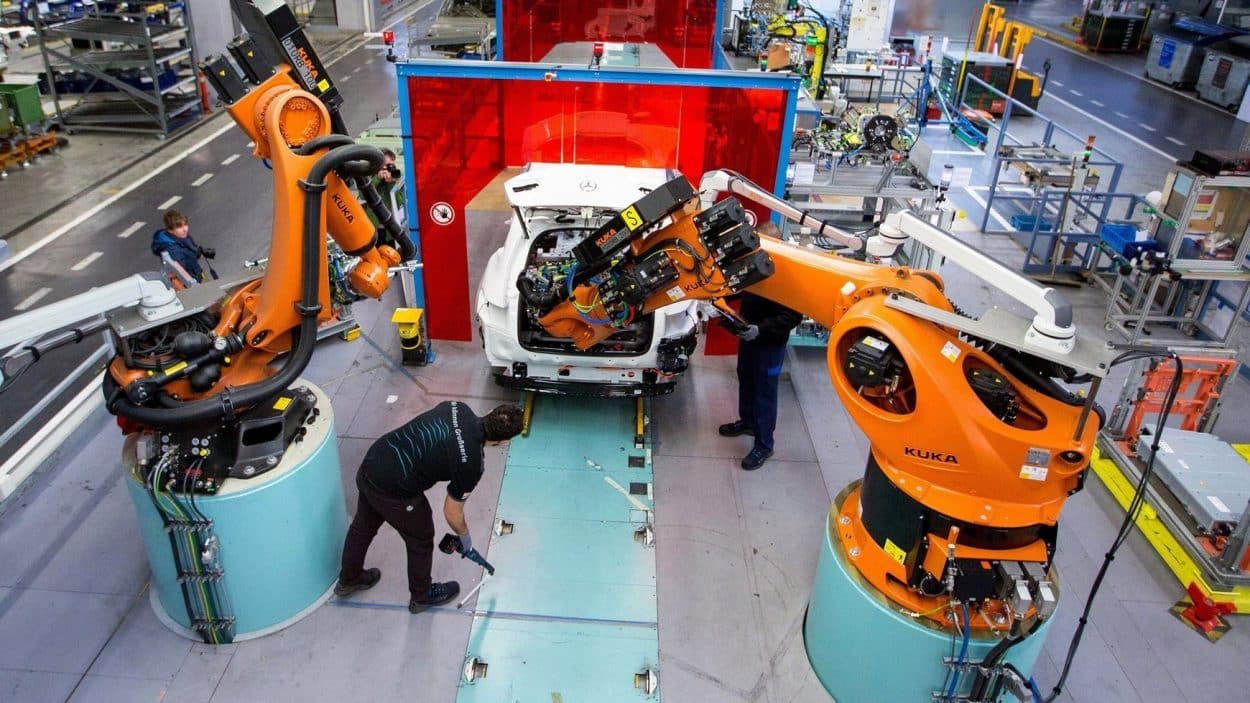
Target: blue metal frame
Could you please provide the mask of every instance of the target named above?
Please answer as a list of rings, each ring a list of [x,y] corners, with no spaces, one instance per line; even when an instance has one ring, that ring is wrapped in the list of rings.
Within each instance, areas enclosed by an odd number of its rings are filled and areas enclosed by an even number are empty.
[[[792,75],[796,82],[796,87],[788,93],[786,106],[782,124],[782,139],[778,164],[778,171],[774,187],[774,194],[784,198],[786,179],[789,163],[789,158],[792,148],[792,141],[797,108],[798,88],[802,80],[796,75]],[[780,225],[780,215],[774,213],[773,220]]]
[[[402,131],[410,128],[411,118],[408,85],[408,78],[428,78],[493,79],[553,82],[591,82],[625,84],[780,90],[788,92],[782,124],[782,136],[773,193],[783,197],[801,77],[791,74],[725,71],[712,69],[598,68],[507,61],[485,62],[426,59],[414,59],[396,65],[401,123],[401,138],[410,141],[413,135]],[[419,201],[415,183],[415,165],[412,150],[405,148],[404,153],[405,170],[413,176],[405,180],[409,234],[420,253]],[[418,306],[425,307],[424,277],[421,268],[413,272]]]
[[[412,59],[396,65],[396,73],[399,78],[420,77],[484,79],[537,80],[547,81],[620,83],[721,88],[735,88],[789,90],[796,95],[801,82],[800,77],[789,74],[757,72],[729,72],[712,69],[691,69],[608,67],[592,68],[588,66],[504,61],[481,63],[434,59]]]
[[[495,0],[496,14],[496,60],[501,62],[505,60],[504,48],[503,17],[503,0]]]
[[[406,222],[412,242],[420,259],[421,253],[417,195],[415,183],[415,163],[411,148],[403,148],[404,172],[410,176],[404,180],[407,211]],[[405,140],[405,144],[411,143],[412,135],[406,131],[411,124],[410,103],[407,81],[400,78],[398,88],[398,96],[401,124],[401,140]],[[426,308],[423,268],[417,268],[412,273],[414,284],[416,306],[422,308]]]
[[[791,74],[756,72],[730,72],[711,69],[613,68],[597,68],[521,62],[467,62],[427,59],[415,59],[397,65],[396,73],[400,82],[401,118],[408,124],[406,79],[414,77],[521,80],[567,82],[598,82],[603,83],[782,90],[788,91],[774,193],[780,196],[784,194],[786,175],[801,77]],[[416,204],[415,194],[409,192],[409,203]],[[405,160],[411,174],[410,155],[405,154]]]
[[[713,39],[711,49],[712,54],[711,59],[711,64],[713,68],[720,69],[726,69],[730,68],[727,58],[724,54],[721,39],[724,33],[723,16],[726,3],[721,0],[716,0],[716,10]],[[724,65],[718,65],[718,59],[724,60]]]
[[[1020,112],[1043,121],[1044,127],[1040,141],[1033,136],[1029,142],[1057,146],[1057,137],[1067,137],[1073,150],[1079,149],[1086,143],[1086,137],[1059,125],[1057,121],[1009,96],[973,75],[965,75],[963,86],[955,103],[957,109],[966,105],[965,97],[971,85],[976,84],[987,92],[1004,100],[1004,111],[995,126],[998,130],[995,143],[986,145],[985,152],[992,157],[991,180],[981,221],[981,231],[987,234],[1005,234],[1016,236],[1020,231],[1011,229],[991,229],[990,222],[996,203],[1007,202],[1021,202],[1020,208],[1027,213],[1031,211],[1040,217],[1045,198],[1041,195],[1014,195],[1000,190],[999,186],[1006,164],[1015,163],[1050,165],[1066,165],[1071,163],[1071,158],[1053,158],[1018,156],[1002,157],[1002,147],[1009,141],[1015,147],[1027,143],[1010,135],[1011,116]],[[1088,165],[1110,171],[1110,179],[1105,185],[1100,175],[1097,194],[1115,194],[1125,165],[1097,145],[1092,150]],[[1108,219],[1111,198],[1101,199],[1102,213],[1096,215],[1100,223]],[[1035,221],[1031,234],[1035,237],[1040,223]],[[1032,131],[1038,126],[1034,120],[1028,125]]]
[[[1093,192],[1069,194],[1059,188],[1041,191],[1033,209],[1021,214],[1032,218],[1031,226],[1015,231],[1005,232],[1027,250],[1021,270],[1025,274],[1070,273],[1083,273],[1096,271],[1101,260],[1099,243],[1106,241],[1102,233],[1104,224],[1132,223],[1140,208],[1149,207],[1143,197],[1132,193],[1113,193]],[[1067,205],[1094,223],[1074,231],[1055,231],[1043,229],[1043,220],[1047,214],[1060,212],[1066,200]],[[1061,248],[1068,263],[1059,264],[1051,259],[1059,254]],[[1114,210],[1121,212],[1121,217],[1109,217]],[[1116,266],[1114,259],[1109,266]]]

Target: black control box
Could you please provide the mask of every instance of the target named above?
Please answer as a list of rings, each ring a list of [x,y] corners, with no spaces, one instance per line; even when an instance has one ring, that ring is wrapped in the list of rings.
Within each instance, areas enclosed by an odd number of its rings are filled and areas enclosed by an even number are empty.
[[[162,457],[166,458],[160,479],[162,490],[183,493],[215,494],[228,478],[247,479],[259,476],[277,467],[290,444],[303,438],[306,425],[320,412],[315,408],[316,396],[307,388],[296,386],[241,415],[237,423],[225,425],[211,423],[196,427],[156,432],[147,439],[151,447],[141,452],[140,464],[151,470]]]
[[[855,387],[875,387],[888,384],[895,375],[895,369],[897,354],[892,344],[881,338],[871,335],[865,335],[849,347],[844,367],[848,381]]]

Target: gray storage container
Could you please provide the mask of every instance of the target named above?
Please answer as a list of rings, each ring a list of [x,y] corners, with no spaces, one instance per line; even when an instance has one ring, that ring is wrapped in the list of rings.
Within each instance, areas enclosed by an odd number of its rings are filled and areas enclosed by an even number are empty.
[[[1187,33],[1171,32],[1154,34],[1146,61],[1145,73],[1148,78],[1177,88],[1192,86],[1198,78],[1202,63],[1203,51],[1196,41],[1196,37]]]
[[[1196,85],[1197,94],[1204,100],[1234,110],[1238,109],[1250,78],[1250,60],[1244,51],[1223,48],[1219,50],[1208,48]]]
[[[1147,58],[1145,72],[1147,77],[1176,88],[1193,86],[1199,77],[1204,55],[1204,48],[1225,40],[1247,34],[1244,30],[1189,16],[1177,17],[1169,28],[1154,35]]]

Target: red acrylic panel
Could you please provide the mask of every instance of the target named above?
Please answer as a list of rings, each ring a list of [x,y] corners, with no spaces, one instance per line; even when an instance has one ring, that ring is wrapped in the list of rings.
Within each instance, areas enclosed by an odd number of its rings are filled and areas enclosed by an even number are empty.
[[[787,93],[781,90],[652,85],[568,81],[507,80],[492,78],[413,78],[409,78],[411,154],[414,160],[418,218],[431,338],[469,341],[472,318],[468,271],[464,207],[502,168],[536,162],[606,164],[678,169],[696,185],[705,171],[728,167],[769,188],[776,180]],[[456,213],[451,223],[441,224],[431,216],[432,207],[442,204]]]
[[[500,87],[496,81],[472,81],[472,94],[468,96],[465,79],[410,79],[411,128],[405,132],[413,136],[406,147],[413,156],[417,197],[416,203],[427,310],[427,323],[431,337],[437,339],[467,341],[471,339],[471,313],[469,309],[467,239],[464,206],[503,168]],[[455,214],[450,223],[436,222],[431,215],[433,207],[444,203]]]
[[[502,38],[505,60],[540,63],[556,44],[568,42],[601,41],[647,43],[658,45],[676,66],[686,68],[711,68],[717,8],[716,0],[609,0],[598,2],[578,2],[574,0],[503,0]]]

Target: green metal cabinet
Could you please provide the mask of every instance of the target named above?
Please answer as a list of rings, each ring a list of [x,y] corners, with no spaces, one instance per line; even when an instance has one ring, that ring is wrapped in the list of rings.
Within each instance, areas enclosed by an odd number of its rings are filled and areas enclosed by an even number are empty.
[[[5,103],[8,109],[12,114],[12,122],[19,127],[26,127],[42,123],[45,119],[40,95],[36,86],[32,84],[6,84],[0,83],[0,97]]]

